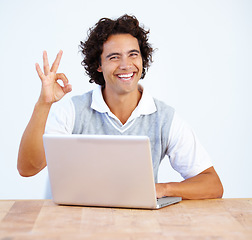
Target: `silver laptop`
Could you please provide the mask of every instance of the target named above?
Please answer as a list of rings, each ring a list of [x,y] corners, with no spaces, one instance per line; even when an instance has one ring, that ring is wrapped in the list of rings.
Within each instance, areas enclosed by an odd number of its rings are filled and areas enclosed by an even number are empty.
[[[152,164],[151,152],[149,138],[145,136],[92,135],[49,135],[45,134],[43,137],[52,195],[54,202],[58,204],[69,205],[132,208],[157,209],[181,201],[181,197],[166,197],[157,199],[156,195]]]

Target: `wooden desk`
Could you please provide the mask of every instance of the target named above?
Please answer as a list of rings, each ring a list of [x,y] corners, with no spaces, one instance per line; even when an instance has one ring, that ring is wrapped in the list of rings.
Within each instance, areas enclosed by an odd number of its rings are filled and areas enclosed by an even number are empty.
[[[220,199],[216,200],[189,200],[158,210],[137,210],[127,209],[105,208],[77,207],[57,206],[50,200],[0,200],[0,240],[29,239],[58,239],[104,239],[111,240],[115,239],[120,240],[133,239],[153,239],[158,240],[162,239],[177,240],[227,239],[230,240],[252,239],[252,199]]]

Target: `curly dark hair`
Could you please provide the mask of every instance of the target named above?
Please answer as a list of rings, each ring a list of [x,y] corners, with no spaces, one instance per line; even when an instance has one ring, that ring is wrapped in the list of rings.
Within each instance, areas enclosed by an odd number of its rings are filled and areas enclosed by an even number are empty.
[[[80,45],[81,51],[84,57],[83,61],[81,63],[84,67],[86,72],[90,78],[89,82],[91,83],[95,82],[95,83],[100,85],[105,86],[105,81],[102,73],[97,71],[98,68],[101,64],[101,55],[103,51],[103,46],[104,42],[106,42],[110,35],[119,34],[130,34],[134,37],[138,39],[141,54],[143,62],[143,69],[141,79],[143,79],[145,75],[147,70],[152,62],[152,57],[153,49],[148,42],[148,38],[149,30],[144,30],[144,28],[139,26],[139,22],[135,16],[130,16],[126,14],[122,16],[115,20],[112,20],[108,18],[101,18],[98,22],[94,27],[89,29],[88,37],[85,42],[80,41]]]

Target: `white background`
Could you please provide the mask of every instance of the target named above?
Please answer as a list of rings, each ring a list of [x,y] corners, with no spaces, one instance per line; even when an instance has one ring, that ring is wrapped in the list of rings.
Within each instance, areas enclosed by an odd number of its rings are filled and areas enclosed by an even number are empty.
[[[1,120],[0,128],[0,199],[41,198],[45,197],[47,173],[46,169],[34,177],[26,178],[20,177],[16,168],[18,150],[20,139],[32,113],[34,105],[40,93],[40,81],[35,70],[35,62],[42,63],[42,51],[46,49],[51,63],[61,48],[64,52],[59,71],[66,74],[73,86],[73,94],[80,94],[93,88],[81,65],[81,55],[78,47],[80,40],[85,40],[88,28],[92,26],[102,17],[114,18],[126,13],[135,15],[146,28],[150,28],[150,41],[157,50],[154,55],[154,62],[142,83],[154,97],[164,101],[175,108],[180,115],[192,126],[204,146],[212,157],[214,165],[223,183],[225,190],[224,197],[252,197],[252,179],[251,175],[252,163],[252,112],[251,108],[252,98],[250,93],[252,88],[252,1],[238,0],[229,1],[221,0],[185,0],[163,1],[159,0],[143,1],[129,0],[125,1],[111,0],[48,1],[24,0],[0,0],[0,102]],[[160,181],[177,181],[182,179],[171,169],[166,158],[160,169]]]

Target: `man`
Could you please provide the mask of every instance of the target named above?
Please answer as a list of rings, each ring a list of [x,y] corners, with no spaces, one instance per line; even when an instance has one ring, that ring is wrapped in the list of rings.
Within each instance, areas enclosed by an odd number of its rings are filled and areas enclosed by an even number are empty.
[[[154,177],[157,182],[158,167],[162,159],[167,155],[174,169],[178,171],[186,180],[180,182],[156,183],[156,189],[157,197],[168,196],[180,196],[185,199],[220,198],[223,193],[223,188],[219,178],[213,167],[208,155],[198,141],[193,132],[178,116],[173,108],[151,97],[138,83],[140,79],[144,77],[147,69],[150,65],[153,50],[148,42],[148,32],[139,26],[138,20],[132,16],[125,15],[115,20],[103,18],[91,29],[86,43],[81,42],[81,47],[84,58],[82,62],[91,81],[96,83],[100,86],[92,91],[79,96],[75,96],[71,100],[55,109],[48,117],[52,104],[58,101],[72,89],[65,75],[57,72],[63,51],[59,52],[50,69],[46,52],[43,53],[44,73],[36,63],[36,69],[42,82],[41,94],[36,104],[31,118],[21,140],[18,161],[18,171],[23,176],[31,176],[36,174],[46,166],[45,156],[42,137],[46,129],[46,133],[77,134],[93,134],[146,135],[150,137],[152,152]],[[58,84],[59,79],[63,81],[63,87]]]

